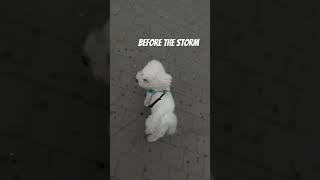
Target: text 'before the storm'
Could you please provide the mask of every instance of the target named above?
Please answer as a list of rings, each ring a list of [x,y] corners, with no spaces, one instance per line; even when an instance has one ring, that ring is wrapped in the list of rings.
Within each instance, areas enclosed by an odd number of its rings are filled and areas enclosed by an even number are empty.
[[[142,46],[199,46],[200,44],[200,39],[139,39],[138,45],[139,47]]]

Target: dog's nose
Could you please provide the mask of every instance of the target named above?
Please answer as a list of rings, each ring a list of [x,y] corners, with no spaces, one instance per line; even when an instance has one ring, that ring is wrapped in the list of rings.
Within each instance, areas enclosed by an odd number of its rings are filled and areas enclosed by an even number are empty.
[[[138,83],[138,81],[139,80],[135,79],[136,83]]]

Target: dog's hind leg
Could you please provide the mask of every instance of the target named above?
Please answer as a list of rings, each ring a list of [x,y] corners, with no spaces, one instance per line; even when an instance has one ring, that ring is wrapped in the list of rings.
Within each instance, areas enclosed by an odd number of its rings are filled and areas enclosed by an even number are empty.
[[[168,123],[169,122],[171,123],[169,124],[167,133],[168,135],[172,135],[172,134],[176,133],[177,123],[177,118],[175,114],[173,113],[168,113],[170,114],[165,114],[167,115],[163,117],[168,119]]]
[[[168,125],[162,125],[162,127],[161,128],[157,128],[154,133],[153,131],[152,134],[149,135],[147,139],[148,139],[148,142],[153,142],[157,140],[165,135],[168,129]]]

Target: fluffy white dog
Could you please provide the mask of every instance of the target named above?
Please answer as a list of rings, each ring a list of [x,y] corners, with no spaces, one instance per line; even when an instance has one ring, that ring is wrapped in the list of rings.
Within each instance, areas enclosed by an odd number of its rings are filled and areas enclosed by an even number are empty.
[[[149,142],[153,142],[157,140],[167,134],[168,135],[174,134],[176,131],[177,123],[177,119],[174,113],[175,105],[170,89],[172,79],[171,75],[166,72],[163,66],[159,61],[155,60],[151,60],[142,70],[137,73],[136,78],[137,82],[139,86],[147,90],[146,97],[144,101],[144,105],[151,108],[151,115],[147,118],[145,123],[146,127],[145,132],[148,136],[147,139]]]

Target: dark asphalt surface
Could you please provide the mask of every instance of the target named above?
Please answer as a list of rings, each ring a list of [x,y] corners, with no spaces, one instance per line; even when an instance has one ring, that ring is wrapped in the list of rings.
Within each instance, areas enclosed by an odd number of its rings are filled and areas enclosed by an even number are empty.
[[[319,139],[319,115],[318,111],[319,93],[318,80],[319,50],[319,10],[314,2],[308,1],[303,2],[282,0],[264,1],[228,1],[215,1],[214,6],[211,10],[214,18],[211,27],[213,28],[214,48],[211,56],[214,60],[214,67],[211,71],[213,76],[213,96],[214,112],[211,133],[215,160],[214,167],[214,175],[217,180],[226,179],[231,180],[235,179],[272,180],[307,180],[320,179],[319,163],[320,159],[319,153],[320,148]]]
[[[68,180],[83,179],[105,179],[108,175],[109,156],[108,152],[109,146],[107,131],[108,116],[106,109],[109,109],[109,93],[107,85],[94,79],[91,69],[82,59],[82,47],[88,33],[103,25],[109,14],[109,6],[107,1],[102,0],[80,1],[60,0],[56,1],[46,0],[19,1],[15,0],[9,1],[0,1],[0,80],[1,84],[0,97],[1,106],[0,131],[0,180],[35,180],[64,179]]]

